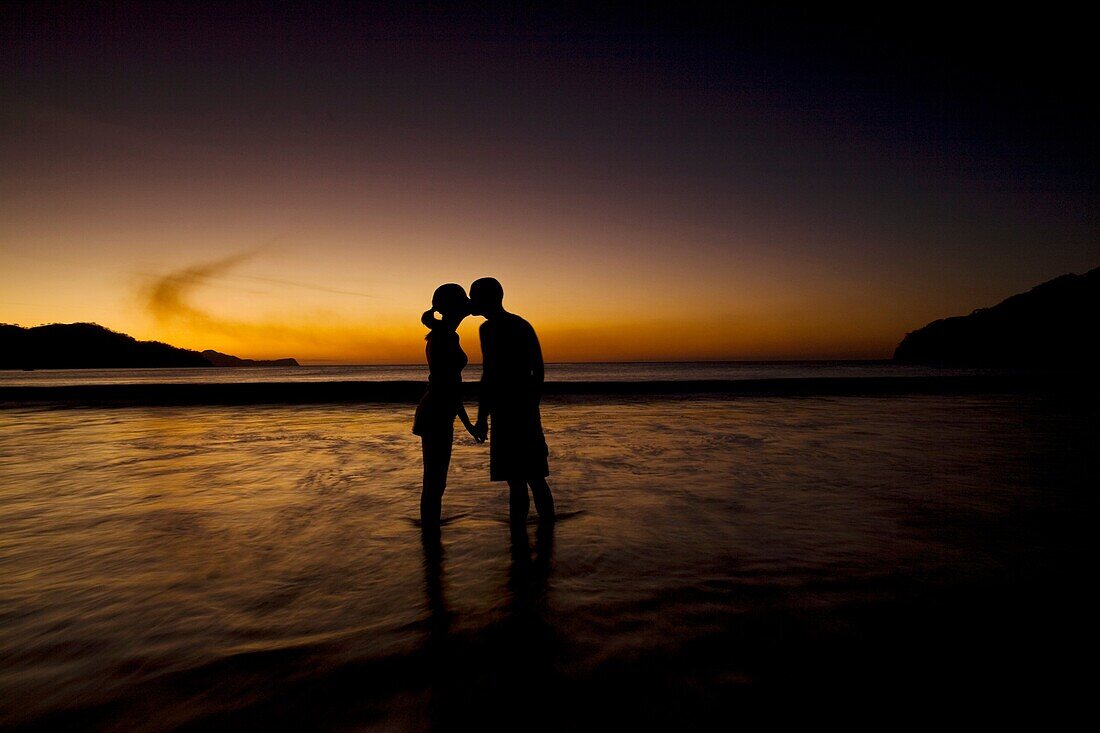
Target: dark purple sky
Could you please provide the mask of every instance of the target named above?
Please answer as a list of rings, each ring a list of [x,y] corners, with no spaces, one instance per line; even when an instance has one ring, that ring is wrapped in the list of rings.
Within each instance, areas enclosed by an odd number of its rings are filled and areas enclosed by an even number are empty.
[[[0,11],[0,187],[5,215],[0,223],[0,249],[20,284],[0,291],[0,321],[84,319],[78,308],[141,332],[137,310],[112,295],[132,273],[163,272],[221,259],[279,240],[278,253],[254,260],[255,273],[379,294],[375,322],[396,323],[440,278],[459,280],[491,271],[516,284],[525,307],[559,330],[566,356],[801,356],[882,355],[903,333],[932,318],[985,305],[1056,275],[1098,265],[1097,153],[1087,21],[1063,12],[995,16],[899,5],[868,16],[848,9],[720,11],[684,3],[606,9],[591,3],[540,7],[327,3],[303,4],[6,3]],[[601,330],[628,320],[655,333],[707,317],[709,329],[646,352],[598,348]],[[201,305],[252,321],[279,308],[216,295],[216,283]],[[328,301],[320,304],[362,331],[369,320]],[[184,327],[163,320],[145,331],[175,335]],[[370,359],[367,346],[346,358]]]

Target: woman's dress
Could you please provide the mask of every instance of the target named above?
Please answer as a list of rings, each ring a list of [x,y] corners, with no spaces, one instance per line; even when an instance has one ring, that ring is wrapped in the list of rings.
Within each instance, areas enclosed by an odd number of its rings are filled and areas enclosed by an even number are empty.
[[[461,403],[461,373],[469,361],[460,345],[458,334],[452,331],[432,331],[427,337],[426,355],[429,368],[429,381],[427,389],[416,410],[412,432],[417,436],[453,434],[453,425]]]

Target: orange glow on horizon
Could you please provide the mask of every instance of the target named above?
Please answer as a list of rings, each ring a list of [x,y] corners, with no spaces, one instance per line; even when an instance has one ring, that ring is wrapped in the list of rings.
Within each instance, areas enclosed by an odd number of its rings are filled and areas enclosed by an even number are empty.
[[[151,265],[127,276],[92,262],[62,273],[71,288],[57,291],[47,309],[19,303],[0,303],[1,321],[32,325],[47,322],[93,321],[143,340],[155,340],[194,350],[212,349],[246,358],[295,358],[304,363],[422,363],[425,331],[418,319],[437,283],[449,280],[466,284],[489,271],[506,283],[506,307],[531,321],[540,336],[547,362],[719,360],[786,358],[887,358],[907,325],[893,316],[877,319],[858,313],[862,304],[811,291],[806,281],[800,296],[771,292],[767,285],[743,276],[734,290],[733,279],[636,262],[625,265],[626,279],[590,268],[577,274],[570,262],[542,263],[538,271],[526,273],[516,261],[490,271],[455,259],[417,272],[415,253],[403,278],[361,277],[362,257],[348,259],[350,276],[300,254],[260,249],[227,255],[155,274]],[[480,318],[470,317],[459,330],[471,361],[480,361],[477,331]],[[59,272],[42,270],[37,289],[29,278],[18,284],[30,298]],[[401,268],[396,255],[387,262],[389,273]],[[455,276],[444,275],[448,263],[455,268]]]
[[[792,269],[784,278],[767,272],[775,265],[763,261],[755,271],[701,270],[688,259],[667,265],[640,257],[615,269],[602,251],[553,260],[492,253],[498,267],[464,262],[464,249],[476,255],[482,244],[471,240],[447,251],[419,250],[416,241],[394,248],[380,271],[367,266],[376,255],[368,249],[336,258],[337,267],[289,247],[246,250],[160,271],[153,265],[138,265],[129,273],[74,251],[72,261],[26,273],[12,302],[0,302],[0,321],[30,326],[48,322],[93,321],[143,340],[155,340],[194,350],[210,349],[255,359],[293,357],[304,363],[421,364],[425,330],[418,320],[437,284],[453,280],[465,285],[485,273],[497,276],[506,286],[505,307],[527,318],[538,330],[547,362],[888,358],[904,333],[943,313],[939,306],[921,303],[917,293],[891,292],[835,277],[825,283]],[[460,328],[463,345],[473,362],[481,360],[476,331],[481,318],[471,317]],[[50,303],[29,303],[41,292],[50,292]],[[69,283],[64,290],[51,285],[57,277]],[[889,307],[867,308],[868,301],[888,303]]]

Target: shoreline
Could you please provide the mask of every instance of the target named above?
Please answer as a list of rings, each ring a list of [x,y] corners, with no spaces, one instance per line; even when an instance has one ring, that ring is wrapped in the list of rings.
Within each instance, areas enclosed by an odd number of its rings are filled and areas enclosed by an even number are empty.
[[[738,397],[743,396],[772,397],[859,396],[922,394],[1073,394],[1083,398],[1096,397],[1096,382],[1082,374],[1018,374],[1014,375],[985,375],[898,377],[828,377],[721,380],[547,382],[543,389],[544,398],[682,396]],[[427,383],[420,381],[336,381],[328,382],[300,382],[117,384],[46,386],[0,386],[0,409],[33,404],[51,404],[63,406],[142,406],[367,403],[416,404],[423,394]],[[464,400],[477,399],[478,383],[464,383]]]

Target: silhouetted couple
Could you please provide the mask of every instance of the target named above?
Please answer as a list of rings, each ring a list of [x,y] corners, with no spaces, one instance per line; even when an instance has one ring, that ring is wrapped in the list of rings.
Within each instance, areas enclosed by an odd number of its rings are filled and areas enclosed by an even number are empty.
[[[451,454],[456,416],[478,443],[490,441],[490,481],[507,481],[510,493],[510,518],[513,523],[525,523],[529,509],[528,486],[541,520],[554,520],[554,502],[548,483],[548,452],[541,424],[540,402],[545,370],[540,345],[533,328],[526,320],[503,309],[503,287],[493,278],[480,278],[471,285],[469,298],[459,284],[444,284],[435,290],[431,308],[423,314],[422,321],[428,329],[426,352],[429,369],[429,386],[416,411],[413,432],[422,438],[424,473],[420,510],[423,527],[438,527]],[[462,371],[468,360],[461,347],[456,329],[465,317],[472,314],[486,318],[479,331],[483,360],[483,371],[476,422],[470,420],[461,397]]]

